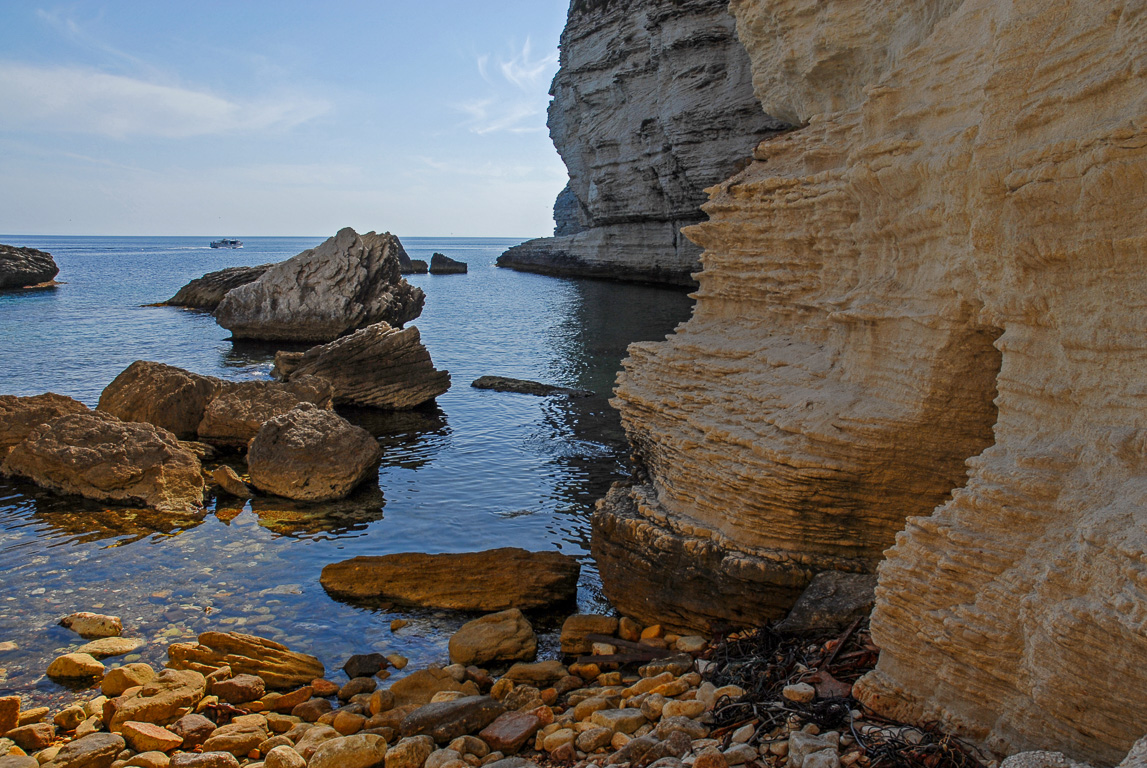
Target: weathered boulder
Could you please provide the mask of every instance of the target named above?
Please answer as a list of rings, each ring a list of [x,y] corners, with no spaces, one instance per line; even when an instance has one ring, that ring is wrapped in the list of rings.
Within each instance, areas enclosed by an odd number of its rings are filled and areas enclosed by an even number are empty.
[[[314,752],[307,764],[308,768],[373,768],[382,764],[386,756],[387,748],[386,740],[381,735],[365,733],[330,739],[319,746]]]
[[[163,304],[167,305],[214,311],[227,293],[231,290],[254,281],[261,277],[274,264],[265,264],[258,266],[243,266],[231,267],[206,274],[191,281]]]
[[[103,719],[111,731],[118,731],[121,725],[129,721],[145,722],[163,726],[173,722],[198,703],[205,693],[206,682],[203,674],[190,670],[163,669],[154,679],[137,688],[130,689],[120,696],[107,701],[104,706]]]
[[[471,611],[502,611],[510,608],[529,609],[570,601],[575,598],[580,567],[575,558],[556,552],[530,552],[515,547],[478,552],[437,554],[403,553],[380,556],[363,556],[324,566],[320,582],[330,594],[357,599],[380,599],[401,604]]]
[[[449,640],[448,649],[451,662],[466,665],[483,666],[489,662],[531,660],[535,657],[537,650],[537,640],[534,630],[518,608],[513,608],[500,612],[486,615],[462,625]]]
[[[150,507],[162,511],[189,512],[202,508],[204,483],[198,458],[180,446],[172,432],[149,424],[121,421],[109,413],[95,412],[66,415],[33,429],[26,440],[13,448],[0,468],[0,473],[25,478],[43,487],[67,494],[75,494],[99,500]]]
[[[277,690],[297,688],[309,684],[311,680],[322,678],[325,672],[323,664],[313,656],[291,651],[286,646],[264,638],[240,633],[205,632],[199,635],[197,643],[174,643],[168,647],[169,667],[176,669],[190,669],[206,674],[228,665],[234,673],[254,675],[263,679],[267,688]]]
[[[467,273],[468,267],[466,263],[455,260],[440,253],[433,253],[429,265],[429,274],[462,274]]]
[[[223,380],[193,373],[177,367],[156,362],[139,360],[133,363],[116,377],[101,393],[98,409],[126,421],[150,423],[174,433],[180,439],[189,440],[195,439],[206,408],[213,398],[228,386]]]
[[[433,666],[426,669],[419,670],[398,680],[392,684],[389,690],[394,697],[394,710],[400,710],[405,707],[416,706],[420,707],[429,704],[435,694],[446,691],[458,692],[470,695],[478,695],[477,686],[472,682],[460,683],[444,670],[438,667]]]
[[[875,599],[874,594],[877,578],[875,574],[859,574],[836,571],[824,571],[816,575],[798,599],[783,621],[774,626],[777,631],[789,633],[813,633],[828,634],[842,631],[855,621],[867,616],[871,612]]]
[[[71,398],[53,393],[47,393],[28,397],[20,397],[8,395],[0,395],[0,463],[11,448],[26,438],[34,428],[50,421],[57,417],[73,413],[83,413],[89,410],[87,406]]]
[[[93,733],[64,744],[51,760],[43,764],[44,768],[109,768],[126,745],[125,740],[120,735],[112,733]]]
[[[505,711],[505,707],[491,696],[468,696],[445,702],[437,702],[424,705],[407,715],[400,724],[400,733],[405,737],[423,734],[428,735],[439,743],[445,743],[461,736],[477,732],[487,726]]]
[[[346,228],[319,246],[271,267],[257,280],[230,290],[216,309],[216,321],[239,339],[259,339],[273,341],[326,342],[353,331],[381,321],[399,327],[420,315],[424,299],[424,293],[401,278],[397,254],[400,245],[394,235],[369,233],[360,237],[353,229]]]
[[[49,665],[46,672],[47,676],[54,679],[77,679],[102,677],[105,671],[105,666],[88,653],[75,652],[62,655],[53,660]]]
[[[399,410],[412,408],[432,400],[449,389],[450,379],[448,372],[435,369],[429,353],[422,343],[418,329],[413,326],[399,331],[384,323],[377,323],[330,343],[312,348],[297,358],[281,354],[276,355],[276,368],[287,381],[294,382],[305,376],[318,377],[330,383],[335,403]]]
[[[593,396],[593,392],[589,390],[570,388],[527,380],[488,375],[484,375],[473,381],[470,385],[474,388],[541,396],[546,396],[558,394],[576,397],[584,397]]]
[[[49,253],[35,249],[0,244],[0,289],[22,288],[52,281],[60,270]]]
[[[334,413],[305,402],[287,413],[267,421],[252,440],[248,450],[248,466],[252,484],[268,493],[304,501],[326,501],[343,498],[377,471],[382,454],[380,445],[368,432],[351,424]]]
[[[254,381],[229,384],[213,398],[203,411],[203,417],[197,428],[199,439],[212,445],[244,448],[266,422],[275,417],[284,415],[301,403],[310,403],[329,410],[331,403],[331,387],[325,380],[306,375],[299,375],[289,383]]]

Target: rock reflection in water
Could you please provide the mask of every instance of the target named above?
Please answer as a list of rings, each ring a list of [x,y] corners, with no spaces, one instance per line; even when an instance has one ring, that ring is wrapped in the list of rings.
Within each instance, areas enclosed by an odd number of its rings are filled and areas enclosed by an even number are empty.
[[[378,486],[368,481],[348,497],[341,500],[319,504],[311,504],[275,497],[260,497],[250,500],[249,509],[259,518],[259,525],[277,535],[305,539],[324,540],[362,534],[372,523],[382,520],[385,503],[384,494]]]

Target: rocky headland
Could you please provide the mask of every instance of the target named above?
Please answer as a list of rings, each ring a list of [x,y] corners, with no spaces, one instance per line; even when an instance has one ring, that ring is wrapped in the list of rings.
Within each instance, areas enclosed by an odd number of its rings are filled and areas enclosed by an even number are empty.
[[[60,270],[49,253],[35,249],[0,244],[0,290],[7,289],[38,287],[42,285],[50,285]]]
[[[681,226],[701,222],[705,188],[720,181],[746,162],[758,141],[786,124],[763,113],[753,94],[748,55],[737,40],[726,0],[620,0],[606,3],[572,3],[561,40],[560,69],[553,83],[548,122],[552,139],[570,174],[569,184],[555,202],[555,237],[527,241],[499,257],[498,266],[557,275],[580,275],[692,286],[691,273],[699,268],[700,249],[680,234]]]

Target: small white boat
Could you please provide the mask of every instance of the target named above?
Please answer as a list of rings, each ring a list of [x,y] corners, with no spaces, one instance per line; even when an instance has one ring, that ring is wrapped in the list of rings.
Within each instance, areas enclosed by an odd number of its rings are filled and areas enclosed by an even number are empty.
[[[243,244],[241,240],[224,238],[219,240],[213,241],[209,244],[211,248],[228,248],[233,249],[242,248]]]

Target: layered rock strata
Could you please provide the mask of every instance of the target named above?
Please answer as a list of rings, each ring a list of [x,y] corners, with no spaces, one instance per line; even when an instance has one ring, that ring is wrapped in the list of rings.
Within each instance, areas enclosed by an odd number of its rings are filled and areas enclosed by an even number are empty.
[[[555,237],[529,241],[504,253],[498,266],[557,275],[582,275],[691,285],[700,250],[679,234],[681,226],[702,221],[703,190],[724,178],[746,160],[761,138],[785,125],[763,113],[753,96],[748,56],[737,42],[725,0],[622,0],[606,3],[573,3],[561,41],[561,67],[553,83],[549,122],[551,136],[569,171],[570,181],[555,205]]]
[[[321,661],[312,655],[292,651],[286,646],[266,638],[240,633],[205,632],[199,635],[197,643],[173,643],[168,648],[169,668],[208,674],[227,666],[234,673],[259,676],[267,687],[274,690],[286,689],[309,685],[311,681],[324,676],[325,668]]]
[[[163,304],[167,305],[214,311],[229,291],[240,286],[253,282],[261,277],[273,264],[249,267],[245,266],[231,267],[204,275],[191,281]]]
[[[7,289],[28,287],[50,282],[59,273],[59,269],[50,254],[36,249],[11,246],[0,244],[0,289]]]
[[[215,310],[216,321],[239,339],[324,343],[374,323],[383,322],[400,327],[420,314],[425,297],[421,289],[411,286],[401,277],[398,256],[402,244],[390,233],[358,235],[352,228],[345,228],[322,244],[271,267],[258,279],[229,291]]]
[[[806,126],[760,145],[752,165],[712,191],[708,222],[687,231],[706,250],[694,318],[664,344],[635,344],[615,401],[649,474],[642,523],[686,551],[718,542],[729,551],[763,558],[781,584],[818,570],[869,571],[909,518],[880,572],[872,638],[883,649],[878,667],[855,690],[881,714],[953,728],[999,752],[1046,747],[1104,764],[1115,763],[1147,728],[1147,716],[1131,699],[1147,683],[1146,588],[1144,389],[1147,229],[1141,203],[1147,182],[1147,4],[1139,0],[1107,8],[1073,0],[1057,5],[948,0],[921,3],[734,0],[739,34],[753,58],[755,85],[765,110]],[[622,514],[608,503],[597,514],[605,521]],[[611,596],[629,586],[616,581],[605,586]]]

